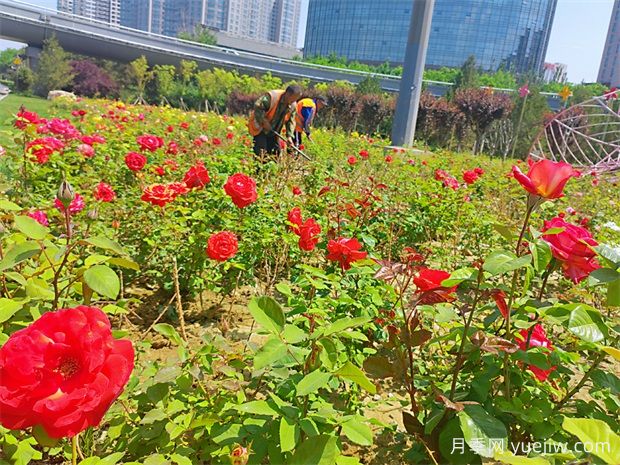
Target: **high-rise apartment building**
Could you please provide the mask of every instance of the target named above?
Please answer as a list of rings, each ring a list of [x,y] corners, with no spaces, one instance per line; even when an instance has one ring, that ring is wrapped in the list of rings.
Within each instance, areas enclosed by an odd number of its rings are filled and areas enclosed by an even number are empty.
[[[426,60],[426,67],[460,67],[470,55],[474,55],[478,66],[487,71],[494,71],[502,67],[519,72],[541,72],[555,11],[557,0],[436,0]],[[326,56],[332,54],[352,60],[376,63],[390,62],[396,64],[403,63],[413,2],[406,0],[310,0],[304,52],[305,56]]]
[[[128,27],[158,34],[162,34],[164,25],[164,0],[121,0],[121,25]]]
[[[118,25],[121,20],[121,13],[120,0],[58,0],[57,7],[58,11],[69,13],[100,21]]]
[[[620,0],[615,0],[610,21],[605,45],[599,70],[597,82],[616,87],[620,85]]]

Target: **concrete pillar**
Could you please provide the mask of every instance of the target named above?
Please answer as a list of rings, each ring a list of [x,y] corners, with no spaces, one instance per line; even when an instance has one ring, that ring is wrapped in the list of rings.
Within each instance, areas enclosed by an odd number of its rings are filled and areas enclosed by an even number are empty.
[[[25,51],[25,55],[26,63],[30,69],[34,71],[38,68],[40,55],[42,53],[42,49],[38,47],[34,46],[28,45]]]

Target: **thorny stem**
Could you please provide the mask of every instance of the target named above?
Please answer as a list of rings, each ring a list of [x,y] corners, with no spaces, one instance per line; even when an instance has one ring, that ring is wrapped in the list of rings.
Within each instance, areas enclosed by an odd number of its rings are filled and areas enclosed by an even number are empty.
[[[77,436],[73,436],[71,439],[72,449],[72,465],[77,465]]]
[[[592,365],[589,369],[583,376],[577,385],[570,391],[558,402],[554,408],[554,411],[557,411],[567,402],[583,387],[590,377],[593,371],[598,367],[605,357],[605,352],[601,352],[594,361]]]
[[[476,291],[469,316],[464,325],[463,332],[454,370],[449,399],[453,400],[455,394],[458,377],[463,362],[462,358],[468,331],[471,325],[476,308],[480,298],[480,287],[483,276],[483,272],[479,272]]]
[[[401,290],[396,306],[399,302],[403,313],[405,338],[405,344],[407,351],[409,363],[409,385],[407,389],[409,393],[412,411],[418,413],[418,408],[415,399],[415,392],[414,381],[415,371],[413,354],[413,350],[411,346],[411,335],[409,325],[410,317],[408,317],[404,303],[403,297],[413,277],[411,274]],[[413,306],[411,313],[412,316],[417,305],[417,301]]]
[[[60,295],[61,291],[58,290],[58,280],[60,276],[61,271],[67,262],[72,248],[70,245],[71,238],[72,236],[70,215],[69,208],[67,205],[64,212],[65,216],[66,236],[66,249],[64,254],[63,259],[59,266],[55,271],[52,283],[53,284],[54,292],[53,310],[57,310],[58,306],[58,302]]]
[[[512,306],[514,299],[518,274],[518,269],[513,272],[510,295],[508,305],[508,310],[506,318],[506,339],[510,340],[511,336],[511,318]],[[530,220],[531,215],[535,207],[537,202],[532,202],[531,205],[528,196],[528,204],[524,221],[515,249],[515,252],[518,257],[521,245]],[[505,393],[506,399],[510,397],[510,371],[508,362],[509,354],[505,352],[504,359],[504,369]]]

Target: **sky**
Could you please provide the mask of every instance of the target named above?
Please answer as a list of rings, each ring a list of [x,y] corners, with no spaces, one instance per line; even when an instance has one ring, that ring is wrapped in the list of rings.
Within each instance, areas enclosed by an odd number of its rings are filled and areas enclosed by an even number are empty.
[[[596,80],[604,46],[614,0],[558,0],[552,31],[545,61],[564,63],[568,65],[568,80],[575,83],[584,82],[592,82]],[[302,15],[300,20],[299,47],[303,45],[308,6],[309,0],[302,0]],[[24,0],[34,4],[50,8],[55,8],[56,0]],[[16,44],[0,40],[0,50]]]

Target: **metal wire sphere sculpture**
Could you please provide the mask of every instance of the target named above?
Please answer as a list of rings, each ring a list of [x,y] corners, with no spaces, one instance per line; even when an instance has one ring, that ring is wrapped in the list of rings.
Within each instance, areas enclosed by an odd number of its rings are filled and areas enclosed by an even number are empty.
[[[620,170],[620,102],[617,97],[620,91],[614,88],[605,94],[566,108],[546,119],[544,126],[537,136],[530,150],[530,156],[537,159],[548,158],[558,161],[564,161],[587,172],[605,173]]]

